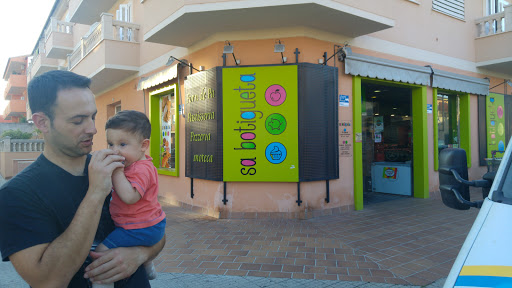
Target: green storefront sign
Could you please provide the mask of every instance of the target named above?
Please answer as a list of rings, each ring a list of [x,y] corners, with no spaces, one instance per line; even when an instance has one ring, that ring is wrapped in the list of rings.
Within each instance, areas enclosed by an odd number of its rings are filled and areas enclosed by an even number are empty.
[[[299,182],[298,121],[298,68],[294,65],[287,66],[249,67],[226,68],[222,70],[223,96],[222,102],[223,114],[223,181],[270,182]]]
[[[492,151],[505,151],[505,113],[504,96],[500,94],[490,93],[486,99],[486,109],[487,143],[487,157],[492,157]],[[501,157],[499,154],[496,156]]]

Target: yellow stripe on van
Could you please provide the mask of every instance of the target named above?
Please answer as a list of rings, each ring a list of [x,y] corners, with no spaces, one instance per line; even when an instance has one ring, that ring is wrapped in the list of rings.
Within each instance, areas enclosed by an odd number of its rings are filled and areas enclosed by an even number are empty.
[[[512,277],[512,266],[497,266],[488,265],[484,266],[463,266],[463,267],[459,275],[464,276],[489,276],[508,277]]]

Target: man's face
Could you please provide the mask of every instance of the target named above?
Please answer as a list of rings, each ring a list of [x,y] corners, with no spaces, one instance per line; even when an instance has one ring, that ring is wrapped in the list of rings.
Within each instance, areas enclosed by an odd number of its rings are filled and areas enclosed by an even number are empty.
[[[93,93],[87,88],[72,88],[70,89],[60,90],[57,94],[56,104],[54,108],[54,118],[51,122],[51,125],[46,139],[49,145],[51,145],[55,151],[70,157],[79,157],[87,154],[92,151],[93,140],[93,135],[97,133],[95,126],[95,118],[97,111]]]

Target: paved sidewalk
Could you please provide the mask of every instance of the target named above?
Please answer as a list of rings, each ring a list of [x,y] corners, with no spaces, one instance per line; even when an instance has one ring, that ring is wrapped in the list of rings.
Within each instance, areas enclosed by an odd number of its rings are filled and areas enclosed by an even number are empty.
[[[192,274],[238,276],[251,276],[273,278],[307,279],[341,281],[364,282],[425,286],[447,277],[451,267],[479,210],[458,211],[445,207],[439,199],[423,199],[405,198],[366,206],[364,210],[335,216],[326,216],[308,220],[272,219],[241,219],[219,220],[195,214],[180,208],[169,206],[164,208],[168,216],[167,244],[155,262],[158,272]],[[478,191],[473,191],[472,199],[478,199]]]
[[[318,288],[332,288],[336,287],[345,288],[397,288],[406,287],[411,288],[415,287],[418,288],[422,287],[429,288],[442,288],[445,279],[441,279],[427,286],[418,286],[400,285],[377,283],[322,280],[300,279],[267,278],[248,276],[232,276],[210,275],[187,274],[173,273],[159,273],[157,279],[150,281],[152,288],[198,288],[211,287],[236,288],[240,287],[249,288],[279,288],[283,287],[298,288],[304,287],[305,288],[313,287]],[[0,265],[0,288],[28,288],[29,286],[18,275],[15,271],[10,262],[2,262]]]
[[[167,217],[167,245],[154,262],[159,273],[157,280],[151,281],[152,287],[314,287],[375,287],[379,288],[416,287],[441,288],[459,250],[479,210],[456,211],[445,207],[439,199],[423,199],[405,198],[365,206],[364,210],[338,215],[325,216],[307,220],[275,219],[215,219],[173,206],[163,204]],[[8,263],[0,263],[0,287],[28,287]],[[478,199],[478,191],[472,191],[472,199]]]

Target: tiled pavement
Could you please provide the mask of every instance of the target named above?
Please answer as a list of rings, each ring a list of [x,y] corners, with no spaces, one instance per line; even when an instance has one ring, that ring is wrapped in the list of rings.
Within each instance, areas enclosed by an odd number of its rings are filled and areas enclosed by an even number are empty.
[[[422,199],[406,198],[366,206],[364,210],[339,215],[325,216],[308,220],[272,219],[216,219],[196,214],[177,207],[164,206],[168,219],[167,226],[167,244],[155,262],[158,272],[211,275],[252,276],[261,277],[303,279],[334,280],[411,285],[426,285],[446,277],[479,210],[456,211],[445,207],[439,199]],[[473,196],[480,192],[472,191]]]
[[[150,284],[155,288],[176,287],[345,287],[385,288],[418,287],[440,288],[479,210],[457,211],[444,207],[439,199],[419,199],[407,198],[364,206],[364,210],[336,216],[327,216],[306,220],[258,220],[219,220],[196,214],[177,207],[164,206],[168,219],[166,247],[155,261],[160,276]],[[0,287],[28,287],[19,277],[9,263],[0,263]]]

